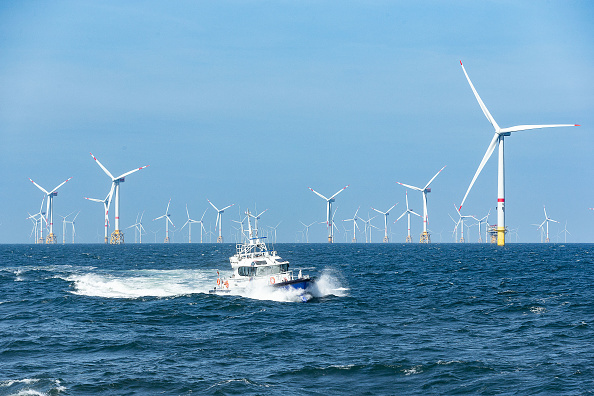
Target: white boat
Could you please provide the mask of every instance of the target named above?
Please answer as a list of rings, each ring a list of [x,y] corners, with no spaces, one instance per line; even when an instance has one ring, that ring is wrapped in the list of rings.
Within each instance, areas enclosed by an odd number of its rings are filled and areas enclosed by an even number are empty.
[[[265,237],[259,237],[257,226],[257,217],[252,215],[248,209],[247,213],[248,229],[248,235],[244,237],[244,242],[236,244],[236,254],[230,257],[230,261],[233,273],[229,278],[221,279],[220,274],[217,278],[217,285],[208,293],[236,294],[261,288],[292,290],[305,294],[316,280],[308,275],[303,275],[301,268],[296,277],[289,267],[289,262],[284,260],[273,250],[269,250],[264,241]],[[251,226],[251,217],[255,217],[255,226]]]

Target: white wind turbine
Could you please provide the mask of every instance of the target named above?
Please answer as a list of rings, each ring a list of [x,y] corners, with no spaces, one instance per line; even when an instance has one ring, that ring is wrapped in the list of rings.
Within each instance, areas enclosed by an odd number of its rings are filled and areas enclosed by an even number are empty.
[[[479,219],[474,218],[478,221],[479,233],[478,243],[482,243],[481,228],[482,223],[485,223],[488,227],[488,218],[490,214],[490,210],[492,209],[489,209],[489,211],[487,215],[480,219]],[[484,241],[487,242],[487,241],[488,240]]]
[[[273,229],[274,235],[274,243],[276,243],[277,234],[277,230],[278,226],[282,223],[282,219],[275,227],[269,226],[268,226],[272,231]]]
[[[62,243],[65,244],[66,236],[66,223],[70,222],[66,220],[69,216],[71,216],[74,212],[71,213],[65,216],[59,216],[63,218],[62,227],[62,232],[63,230],[62,237]]]
[[[564,233],[565,235],[564,234],[565,240],[564,238],[564,243],[567,243],[567,234],[572,235],[567,229],[567,221],[566,221],[564,229],[559,233]]]
[[[328,232],[328,242],[333,244],[333,230],[334,226],[333,219],[333,215],[331,218],[331,208],[332,202],[335,202],[335,197],[344,190],[350,186],[347,185],[329,198],[328,198],[317,192],[310,187],[308,187],[310,190],[323,199],[327,201],[327,221],[326,221]]]
[[[65,223],[70,223],[72,227],[72,242],[74,245],[75,241],[75,237],[76,233],[75,226],[75,221],[80,212],[80,210],[74,217],[72,221],[65,221]],[[64,237],[63,239],[63,243],[65,243]]]
[[[45,243],[52,244],[56,243],[56,237],[53,231],[53,197],[57,196],[57,190],[63,185],[73,177],[70,177],[59,185],[49,192],[42,187],[36,183],[30,178],[29,179],[35,186],[45,193],[45,195],[48,199],[47,204],[47,210],[46,215],[49,216],[49,233]],[[46,218],[46,224],[48,221]]]
[[[478,221],[478,220],[475,216],[471,215],[461,215],[460,211],[456,205],[454,203],[454,206],[459,216],[459,220],[456,225],[457,228],[459,224],[460,226],[461,224],[461,237],[459,241],[460,243],[464,243],[465,242],[464,235],[464,220],[467,219],[473,219]],[[479,239],[480,237],[480,230],[479,232]]]
[[[43,212],[43,205],[45,201],[45,196],[44,196],[41,203],[40,208],[38,213],[31,215],[30,213],[27,219],[31,219],[35,224],[34,228],[35,232],[35,244],[44,243],[43,236],[43,222],[45,221],[47,227],[47,220],[45,217],[45,212]],[[39,225],[36,223],[39,222]]]
[[[92,198],[83,197],[90,201],[102,203],[104,207],[104,231],[105,229],[104,242],[107,244],[109,240],[109,218],[108,214],[114,190],[114,184],[112,183],[110,191],[104,200]]]
[[[357,218],[358,210],[361,208],[359,207],[358,207],[353,217],[354,218],[342,220],[345,221],[352,221],[353,223],[353,234],[352,243],[356,243],[356,229],[359,229],[359,227],[357,223],[358,217]],[[345,229],[345,234],[346,232],[346,227]]]
[[[375,211],[383,215],[384,217],[384,228],[385,234],[383,240],[384,244],[385,243],[389,242],[388,233],[388,225],[387,220],[389,213],[398,203],[396,203],[389,209],[385,212],[383,212],[379,210],[372,207],[371,208]]]
[[[364,221],[364,228],[366,244],[368,242],[371,242],[371,229],[372,225],[369,223],[377,216],[371,217],[370,218],[368,213],[368,220],[364,220],[363,218],[359,217],[359,218],[363,223]],[[368,237],[368,228],[369,230],[369,240]]]
[[[203,223],[203,218],[206,212],[206,209],[204,212],[200,220],[194,220],[190,218],[188,208],[186,203],[186,210],[188,219],[185,224],[181,227],[180,232],[187,224],[189,228],[189,243],[191,243],[191,227],[192,223],[199,223],[201,228],[200,229],[200,243],[202,243],[202,240],[203,230],[205,230]]]
[[[105,173],[111,178],[112,182],[112,189],[115,194],[115,229],[111,236],[110,244],[120,244],[124,243],[124,235],[120,228],[120,183],[125,182],[125,177],[149,166],[150,165],[143,166],[122,174],[120,176],[114,177],[99,161],[92,153],[90,153],[93,158]]]
[[[479,165],[462,201],[460,208],[461,209],[472,187],[484,166],[491,156],[496,146],[498,146],[498,187],[497,210],[497,244],[502,247],[505,243],[505,194],[504,171],[504,136],[510,136],[512,132],[555,127],[565,127],[580,126],[576,124],[531,125],[520,125],[501,129],[486,107],[472,83],[461,61],[460,61],[463,71],[470,86],[485,116],[495,129],[495,133],[489,146]]]
[[[436,173],[430,181],[426,184],[424,188],[415,187],[415,186],[408,185],[398,182],[397,183],[405,187],[418,191],[422,192],[423,204],[423,232],[420,238],[420,243],[430,243],[430,236],[428,232],[427,225],[428,221],[427,198],[427,193],[431,192],[429,186],[433,181],[446,166],[444,166]]]
[[[418,214],[411,209],[409,207],[407,193],[407,191],[405,191],[406,206],[406,210],[393,222],[395,223],[399,220],[405,215],[407,215],[408,225],[408,231],[406,241],[406,243],[411,243],[412,241],[411,235],[410,220],[410,215],[413,214],[421,218],[422,218],[422,216]]]
[[[306,243],[309,243],[308,234],[309,236],[309,227],[310,227],[318,222],[314,222],[308,225],[307,225],[301,221],[299,222],[304,226],[306,231],[305,233]]]
[[[538,228],[543,229],[543,224],[544,226],[546,222],[546,236],[545,243],[549,243],[550,242],[549,235],[549,222],[559,223],[559,222],[548,217],[547,213],[546,212],[546,207],[543,206],[544,211],[545,219],[538,227]]]
[[[141,214],[137,214],[136,223],[126,228],[126,229],[134,227],[135,229],[135,244],[137,241],[137,236],[136,238],[137,232],[139,235],[139,243],[142,243],[142,238],[143,230],[146,234],[146,231],[143,226],[142,223],[142,219],[144,214],[144,210]]]
[[[211,201],[207,199],[208,201],[211,205],[217,212],[217,217],[215,226],[215,230],[218,226],[219,231],[219,235],[217,239],[217,243],[221,243],[223,242],[222,229],[222,215],[226,209],[227,209],[233,206],[234,204],[229,205],[219,210]]]
[[[169,223],[171,223],[173,227],[175,227],[173,223],[170,218],[170,215],[168,211],[170,204],[171,199],[169,199],[165,214],[154,219],[153,220],[153,221],[164,218],[166,219],[165,224],[166,222],[166,234],[165,238],[164,243],[169,243],[170,240],[169,235]]]

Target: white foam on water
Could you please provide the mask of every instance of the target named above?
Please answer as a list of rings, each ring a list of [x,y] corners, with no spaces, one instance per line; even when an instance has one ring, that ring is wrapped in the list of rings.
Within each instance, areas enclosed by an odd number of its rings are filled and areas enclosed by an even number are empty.
[[[143,270],[141,271],[126,271],[115,273],[95,273],[75,274],[68,276],[66,280],[74,283],[74,294],[96,297],[113,298],[171,297],[199,293],[207,293],[216,280],[214,271],[192,270]]]
[[[8,387],[12,386],[16,384],[28,384],[35,383],[39,381],[39,379],[32,379],[24,378],[26,379],[18,380],[9,380],[1,382],[0,383],[0,387]]]
[[[343,297],[347,296],[350,289],[343,286],[341,282],[337,276],[328,270],[324,270],[320,276],[316,280],[312,289],[312,294],[316,297],[325,297],[331,295],[339,297]]]

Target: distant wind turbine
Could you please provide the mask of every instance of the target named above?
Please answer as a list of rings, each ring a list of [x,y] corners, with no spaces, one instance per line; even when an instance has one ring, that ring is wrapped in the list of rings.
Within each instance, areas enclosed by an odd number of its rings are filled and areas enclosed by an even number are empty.
[[[546,236],[545,243],[549,243],[550,242],[549,235],[549,222],[559,223],[559,222],[548,217],[546,210],[546,207],[543,206],[544,211],[545,219],[538,227],[542,229],[546,222]]]
[[[412,241],[411,234],[410,219],[410,215],[413,214],[421,218],[423,217],[409,208],[407,193],[407,191],[405,191],[406,206],[406,210],[396,219],[394,223],[395,223],[399,220],[405,215],[407,215],[408,225],[408,230],[407,234],[406,243],[411,243]]]
[[[33,184],[43,192],[48,199],[47,202],[47,211],[46,213],[49,218],[49,233],[46,239],[46,243],[53,244],[57,243],[55,234],[53,232],[53,197],[57,196],[58,194],[57,190],[63,185],[67,182],[73,178],[71,177],[66,180],[50,191],[49,192],[42,187],[36,183],[30,178],[29,179]],[[46,223],[48,222],[46,219]]]
[[[328,198],[309,187],[308,188],[317,195],[323,199],[327,201],[327,220],[326,222],[328,230],[328,242],[333,244],[333,215],[331,218],[331,210],[332,202],[335,202],[335,197],[344,190],[350,186],[347,185],[329,198]]]
[[[216,229],[218,225],[219,235],[217,239],[217,243],[221,243],[223,242],[222,229],[222,215],[226,209],[227,209],[233,206],[234,204],[229,205],[219,210],[209,199],[208,201],[211,205],[217,212],[217,217],[215,226],[215,230]]]
[[[153,221],[164,218],[166,219],[165,224],[166,222],[166,228],[165,226],[166,234],[164,242],[164,243],[168,243],[170,242],[169,233],[169,224],[170,222],[174,228],[174,224],[170,218],[170,215],[168,211],[170,204],[171,199],[169,199],[165,214],[154,219],[153,220]]]
[[[385,212],[383,212],[375,208],[371,207],[373,210],[383,215],[384,217],[384,230],[385,234],[383,240],[384,244],[385,243],[389,242],[388,231],[388,224],[387,220],[389,213],[398,203],[396,203]]]

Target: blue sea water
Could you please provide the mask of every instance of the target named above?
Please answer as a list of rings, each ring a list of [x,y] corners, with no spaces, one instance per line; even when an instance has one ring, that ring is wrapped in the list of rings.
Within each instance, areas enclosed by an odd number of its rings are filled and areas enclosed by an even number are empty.
[[[0,245],[0,395],[87,395],[296,394],[326,395],[339,394],[594,394],[594,245],[511,244],[503,248],[476,244],[334,244],[280,244],[276,247],[282,257],[319,279],[318,291],[304,304],[289,295],[267,294],[236,296],[207,294],[216,281],[216,270],[230,273],[228,257],[234,253],[234,245],[194,244],[130,244],[122,246],[86,245]]]

